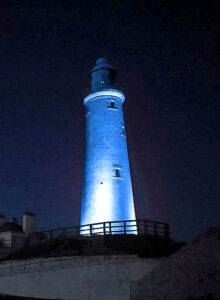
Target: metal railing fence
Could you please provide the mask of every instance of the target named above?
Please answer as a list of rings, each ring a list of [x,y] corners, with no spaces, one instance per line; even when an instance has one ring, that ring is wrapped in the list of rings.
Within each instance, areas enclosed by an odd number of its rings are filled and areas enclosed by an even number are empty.
[[[10,261],[3,262],[1,263],[7,266],[1,267],[0,268],[0,276],[5,274],[10,273],[13,271],[19,271],[43,270],[45,266],[47,270],[51,268],[50,266],[51,262],[55,268],[60,267],[62,267],[62,264],[67,261],[72,260],[73,260],[73,257],[58,256],[58,257],[51,256],[47,256],[45,257],[35,258],[29,259],[31,260],[26,259],[23,261],[10,260]],[[54,265],[54,262],[58,262],[57,265]],[[7,271],[3,274],[2,271]],[[33,268],[29,267],[33,265]],[[35,266],[39,266],[36,269]]]
[[[61,256],[61,255],[56,257],[54,256],[48,256],[37,258],[28,259],[21,261],[11,260],[4,262],[3,261],[0,265],[0,277],[9,275],[12,273],[30,272],[37,271],[46,271],[61,268],[65,268],[72,267],[73,264],[77,267],[78,267],[82,265],[82,258],[79,259],[75,256]],[[101,263],[97,261],[96,261],[94,261],[89,263],[89,265],[97,265]],[[125,259],[132,260],[134,259],[133,255],[127,255],[129,256]],[[120,263],[120,256],[119,259],[115,260],[115,262]],[[106,264],[112,263],[107,260],[105,263]],[[125,258],[125,256],[123,256],[123,261]]]

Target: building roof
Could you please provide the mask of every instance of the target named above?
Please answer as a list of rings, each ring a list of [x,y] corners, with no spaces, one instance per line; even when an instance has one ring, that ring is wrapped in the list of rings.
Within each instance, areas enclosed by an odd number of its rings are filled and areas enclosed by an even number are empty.
[[[0,227],[0,232],[12,231],[13,232],[23,232],[22,227],[22,226],[13,222],[8,222],[6,223],[1,226]]]

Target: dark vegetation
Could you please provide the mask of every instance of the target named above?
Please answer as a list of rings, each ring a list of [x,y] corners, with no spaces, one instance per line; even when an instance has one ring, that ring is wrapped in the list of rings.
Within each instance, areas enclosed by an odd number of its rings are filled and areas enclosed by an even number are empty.
[[[178,243],[170,239],[169,240],[156,236],[119,235],[107,235],[105,236],[81,237],[71,237],[48,239],[42,239],[39,243],[32,245],[27,245],[21,249],[12,251],[8,254],[0,258],[1,260],[20,259],[54,256],[85,255],[98,255],[136,254],[142,257],[155,257],[168,256],[186,244],[184,242]]]
[[[105,238],[105,244],[108,248],[116,250],[117,252],[121,252],[129,254],[137,254],[141,257],[155,257],[168,256],[179,249],[181,246],[185,245],[185,242],[177,243],[170,239],[165,239],[159,236],[142,235],[138,236],[134,235],[106,235]]]
[[[32,245],[26,245],[26,246],[22,248],[17,250],[13,250],[8,254],[0,259],[1,260],[18,259],[33,258],[51,256],[58,256],[63,255],[61,256],[70,255],[80,255],[82,252],[82,248],[85,243],[88,241],[76,238],[67,238],[63,239],[55,238],[57,239],[47,240],[41,241],[40,243]]]
[[[3,241],[4,240],[0,239],[0,250],[3,246]]]

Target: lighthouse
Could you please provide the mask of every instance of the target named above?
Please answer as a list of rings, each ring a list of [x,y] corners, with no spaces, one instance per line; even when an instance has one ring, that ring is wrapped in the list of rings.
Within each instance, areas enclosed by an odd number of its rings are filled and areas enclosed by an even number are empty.
[[[91,72],[91,92],[85,97],[84,102],[86,109],[85,142],[82,183],[81,196],[81,212],[80,225],[102,222],[125,220],[136,220],[133,196],[128,154],[124,119],[123,114],[123,104],[125,100],[125,96],[123,92],[116,89],[116,71],[105,58],[99,58]]]

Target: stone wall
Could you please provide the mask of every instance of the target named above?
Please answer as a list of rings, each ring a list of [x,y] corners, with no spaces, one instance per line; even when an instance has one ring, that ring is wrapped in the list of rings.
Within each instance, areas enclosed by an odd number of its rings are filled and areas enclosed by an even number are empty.
[[[92,300],[130,300],[130,282],[139,280],[154,268],[158,263],[158,259],[145,259],[139,258],[135,255],[116,255],[118,256],[68,257],[63,257],[61,262],[59,258],[51,258],[46,260],[35,259],[27,261],[16,261],[12,262],[12,266],[18,266],[10,268],[10,262],[5,262],[0,265],[0,294],[20,296],[46,298],[72,299],[77,300],[83,300],[87,299]],[[1,269],[4,267],[9,269]]]

